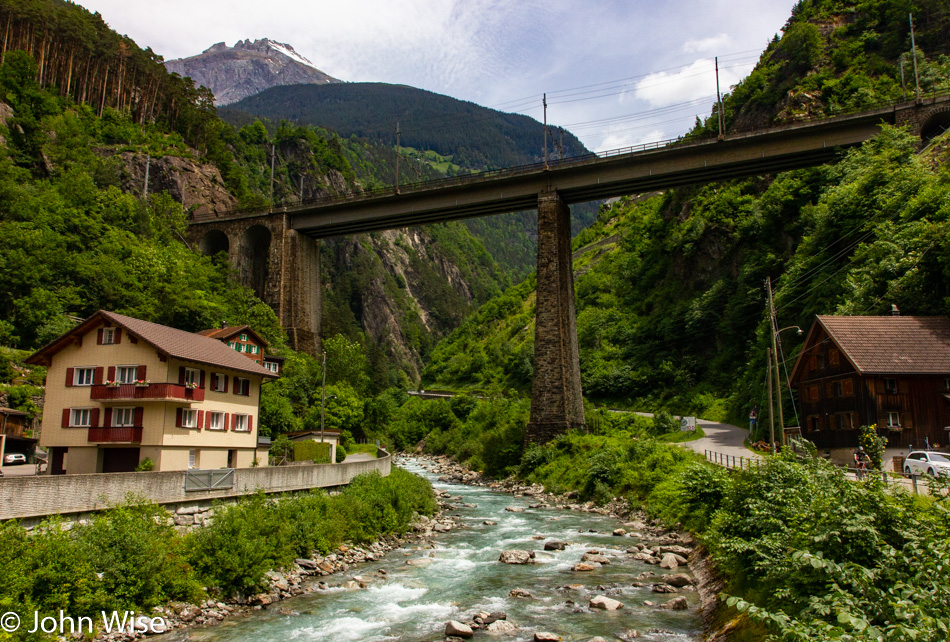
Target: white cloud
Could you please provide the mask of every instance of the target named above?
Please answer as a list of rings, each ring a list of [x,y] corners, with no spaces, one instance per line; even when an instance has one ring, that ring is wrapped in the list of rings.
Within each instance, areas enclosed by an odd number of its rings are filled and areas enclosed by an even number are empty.
[[[699,99],[706,96],[715,96],[716,90],[715,66],[713,59],[699,59],[675,72],[661,72],[648,75],[636,84],[635,97],[646,102],[653,108]],[[719,71],[720,90],[724,93],[729,92],[729,87],[739,82],[753,68],[752,64],[745,63],[736,65],[721,65]]]
[[[725,33],[721,33],[716,36],[695,40],[688,40],[682,47],[682,52],[687,53],[722,52],[730,51],[732,41],[729,35]]]

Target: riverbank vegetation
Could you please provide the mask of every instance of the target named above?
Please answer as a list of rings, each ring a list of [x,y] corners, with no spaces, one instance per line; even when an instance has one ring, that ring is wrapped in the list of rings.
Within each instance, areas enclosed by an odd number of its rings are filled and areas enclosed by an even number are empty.
[[[87,616],[98,617],[100,611],[131,610],[143,612],[172,600],[192,602],[209,595],[220,598],[251,594],[265,586],[265,571],[292,566],[295,558],[328,553],[343,542],[366,543],[385,535],[403,534],[410,528],[414,513],[432,515],[438,508],[429,482],[394,466],[388,477],[376,473],[357,476],[341,493],[331,496],[322,491],[274,499],[260,494],[217,507],[211,524],[179,536],[163,508],[131,499],[126,504],[99,513],[86,524],[67,524],[54,519],[30,533],[14,521],[0,522],[0,568],[4,569],[0,590],[0,609],[19,613],[22,622],[32,622],[34,610],[46,615],[57,615],[60,609],[72,617]]]

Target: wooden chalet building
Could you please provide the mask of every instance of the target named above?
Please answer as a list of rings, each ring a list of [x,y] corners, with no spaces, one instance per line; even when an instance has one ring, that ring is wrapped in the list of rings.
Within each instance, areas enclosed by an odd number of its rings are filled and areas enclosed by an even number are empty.
[[[948,443],[950,435],[950,319],[943,317],[891,316],[819,316],[810,329],[791,376],[791,386],[797,390],[802,418],[802,434],[821,448],[857,447],[860,426],[875,424],[887,436],[889,447],[922,447],[926,438],[931,445]]]
[[[230,348],[245,355],[259,365],[279,376],[285,359],[280,357],[265,354],[269,344],[258,334],[247,325],[229,326],[225,323],[219,328],[208,329],[199,331],[198,334],[221,341]]]

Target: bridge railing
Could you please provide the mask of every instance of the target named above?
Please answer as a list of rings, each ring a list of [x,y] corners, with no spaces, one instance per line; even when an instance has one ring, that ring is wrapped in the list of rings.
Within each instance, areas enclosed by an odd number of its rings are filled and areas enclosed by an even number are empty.
[[[398,194],[407,194],[427,190],[463,185],[497,177],[514,177],[546,169],[556,169],[608,158],[657,150],[676,145],[701,145],[715,141],[719,137],[715,132],[701,135],[687,134],[677,138],[591,153],[580,154],[541,162],[469,173],[461,176],[399,184]],[[397,195],[395,185],[355,193],[330,195],[266,208],[235,209],[221,215],[209,214],[193,215],[192,221],[196,223],[238,217],[265,215],[277,212],[292,213],[298,209],[372,199],[376,197]],[[804,125],[846,118],[864,113],[884,112],[914,101],[895,100],[844,110],[837,110],[832,115],[817,117],[779,125],[730,129],[725,135],[729,138],[772,131],[779,132]],[[924,99],[924,104],[950,100],[950,94],[937,94],[935,88],[931,96]]]

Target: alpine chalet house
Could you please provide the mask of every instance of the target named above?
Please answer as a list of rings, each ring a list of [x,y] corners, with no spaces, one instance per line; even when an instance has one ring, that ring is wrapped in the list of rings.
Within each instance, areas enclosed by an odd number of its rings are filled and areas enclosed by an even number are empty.
[[[857,447],[861,426],[875,424],[887,436],[889,447],[923,447],[926,439],[930,445],[947,444],[950,433],[950,318],[899,316],[895,306],[892,316],[819,316],[810,329],[791,376],[791,385],[798,390],[804,436],[822,449]]]
[[[222,341],[232,349],[243,354],[273,373],[279,376],[285,359],[282,357],[278,357],[265,354],[268,344],[263,338],[246,325],[236,326],[229,326],[225,323],[219,328],[215,328],[198,331],[198,334]]]
[[[263,381],[276,375],[215,339],[101,310],[30,357],[26,363],[48,367],[46,393],[40,445],[48,450],[50,474],[134,471],[143,460],[150,459],[157,471],[267,466],[266,457],[256,461],[260,390]]]

